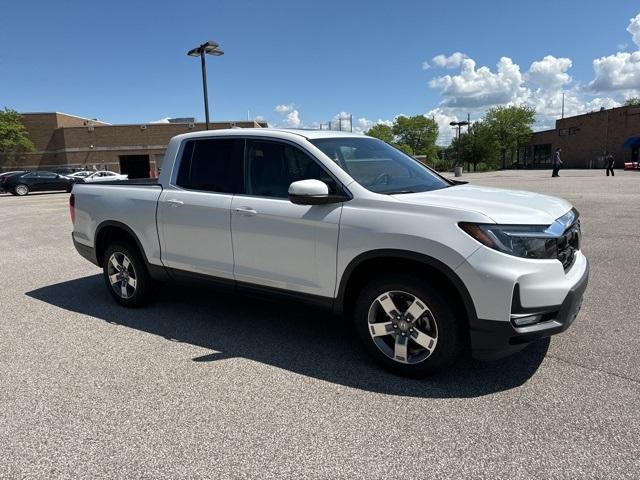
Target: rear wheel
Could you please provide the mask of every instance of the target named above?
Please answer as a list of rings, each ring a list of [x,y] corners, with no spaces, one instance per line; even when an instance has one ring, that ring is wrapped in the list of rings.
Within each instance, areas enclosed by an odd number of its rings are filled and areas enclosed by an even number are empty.
[[[146,304],[151,298],[153,281],[147,271],[146,266],[138,249],[125,242],[114,242],[106,249],[103,259],[103,275],[108,288],[115,300],[120,304],[127,307],[136,307]]]
[[[24,196],[28,194],[29,193],[29,189],[28,185],[20,184],[15,187],[13,191],[16,195],[20,196]]]
[[[399,374],[411,376],[423,376],[452,364],[462,353],[462,328],[463,323],[450,303],[450,297],[430,283],[418,277],[399,274],[372,280],[362,291],[356,303],[354,319],[356,332],[372,358],[385,367]]]

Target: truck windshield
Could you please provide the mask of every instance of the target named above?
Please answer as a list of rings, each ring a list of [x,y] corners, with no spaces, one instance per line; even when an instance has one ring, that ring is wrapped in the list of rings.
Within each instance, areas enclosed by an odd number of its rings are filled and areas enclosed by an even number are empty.
[[[369,137],[339,137],[335,138],[314,139],[309,141],[335,162],[362,186],[375,193],[390,194],[422,192],[440,189],[451,186],[447,181],[440,177],[416,160],[397,149],[380,140]]]

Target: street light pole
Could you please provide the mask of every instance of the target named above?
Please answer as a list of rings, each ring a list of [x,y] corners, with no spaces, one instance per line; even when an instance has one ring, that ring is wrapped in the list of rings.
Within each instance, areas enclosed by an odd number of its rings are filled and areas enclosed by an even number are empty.
[[[450,121],[450,126],[457,127],[457,153],[456,164],[459,164],[460,160],[460,139],[461,127],[467,125],[469,125],[470,121],[462,121],[458,122],[454,121]]]
[[[208,96],[208,92],[206,74],[206,66],[205,53],[204,48],[200,50],[201,65],[203,86],[204,101],[206,130],[209,130],[209,115]]]
[[[209,117],[208,94],[206,72],[206,66],[205,55],[208,54],[215,56],[220,56],[225,53],[219,48],[219,44],[213,41],[208,41],[193,49],[186,53],[187,55],[195,57],[200,57],[203,83],[203,89],[205,113],[205,118],[206,130],[209,130]]]

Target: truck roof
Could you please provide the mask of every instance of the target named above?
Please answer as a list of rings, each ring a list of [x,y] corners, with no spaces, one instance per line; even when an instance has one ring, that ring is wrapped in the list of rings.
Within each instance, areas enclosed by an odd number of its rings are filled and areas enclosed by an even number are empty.
[[[309,139],[348,137],[356,137],[363,138],[362,134],[341,131],[321,130],[292,129],[280,128],[233,128],[231,129],[220,129],[195,132],[179,135],[182,138],[199,138],[204,137],[237,135],[241,136],[246,135],[272,136],[276,137],[281,136],[286,136],[286,134],[292,134]]]

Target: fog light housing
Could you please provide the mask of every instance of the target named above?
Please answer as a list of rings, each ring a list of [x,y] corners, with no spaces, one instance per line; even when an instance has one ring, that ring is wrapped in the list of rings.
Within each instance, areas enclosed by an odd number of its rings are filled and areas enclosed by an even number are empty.
[[[511,319],[512,323],[517,327],[529,326],[540,322],[543,318],[543,314],[512,314]]]

